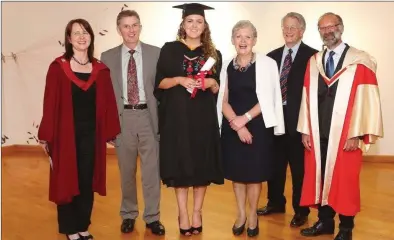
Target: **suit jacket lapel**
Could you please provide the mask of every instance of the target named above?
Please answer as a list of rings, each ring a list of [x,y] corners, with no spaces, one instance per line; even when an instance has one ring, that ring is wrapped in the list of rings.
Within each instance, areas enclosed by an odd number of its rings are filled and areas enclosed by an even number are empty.
[[[281,62],[284,49],[284,46],[283,46],[274,57],[275,61],[276,61],[279,73],[281,72]]]
[[[142,58],[142,62],[143,80],[145,90],[150,88],[147,88],[147,80],[149,76],[148,77],[149,71],[148,73],[149,65],[149,55],[148,55],[146,46],[142,41],[141,44]]]
[[[302,62],[301,61],[303,57],[304,49],[305,45],[302,41],[301,43],[298,50],[293,62],[292,67],[290,71],[290,73],[293,68],[297,68],[297,65]]]
[[[122,96],[123,94],[123,84],[122,67],[122,45],[120,45],[116,50],[114,62],[114,64],[113,66],[117,67],[116,68],[114,72],[115,79],[117,79],[119,89],[121,90]]]
[[[145,92],[149,91],[153,91],[153,84],[148,80],[151,78],[149,69],[151,69],[150,62],[149,53],[145,43],[141,42],[142,60],[142,77],[144,82],[144,86]],[[146,101],[150,100],[148,99],[150,95],[145,93],[146,99]]]

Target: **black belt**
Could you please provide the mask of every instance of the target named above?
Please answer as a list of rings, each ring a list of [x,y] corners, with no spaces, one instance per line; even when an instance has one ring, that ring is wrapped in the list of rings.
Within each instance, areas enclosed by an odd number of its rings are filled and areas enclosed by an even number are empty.
[[[146,109],[148,108],[147,104],[142,104],[130,105],[126,105],[125,103],[124,108],[126,109],[139,110]]]

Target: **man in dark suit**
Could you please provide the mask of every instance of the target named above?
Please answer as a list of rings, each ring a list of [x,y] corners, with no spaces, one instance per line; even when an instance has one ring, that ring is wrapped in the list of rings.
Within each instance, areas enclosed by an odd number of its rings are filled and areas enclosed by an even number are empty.
[[[139,39],[142,27],[138,13],[130,10],[124,10],[117,15],[117,29],[123,40],[123,44],[102,53],[101,60],[111,71],[111,78],[115,93],[121,126],[121,131],[114,144],[116,148],[121,178],[122,199],[120,213],[122,219],[121,232],[128,233],[133,231],[136,219],[139,214],[138,210],[136,180],[137,156],[140,156],[143,193],[145,206],[143,217],[147,227],[156,235],[165,235],[165,229],[160,220],[160,186],[159,163],[159,145],[157,101],[153,94],[157,62],[160,54],[160,48],[143,43]]]
[[[259,216],[285,212],[286,199],[284,193],[287,165],[290,164],[293,188],[292,201],[295,214],[290,224],[293,227],[298,227],[304,224],[307,220],[310,211],[308,207],[302,207],[299,205],[300,201],[304,171],[304,148],[302,143],[301,134],[296,131],[301,100],[305,72],[308,61],[318,51],[303,43],[302,39],[306,24],[303,16],[299,13],[291,12],[282,18],[282,31],[285,42],[285,45],[266,54],[275,60],[279,68],[282,94],[282,99],[286,133],[283,135],[275,137],[275,145],[276,159],[274,169],[275,172],[273,180],[268,181],[268,205],[256,211]]]

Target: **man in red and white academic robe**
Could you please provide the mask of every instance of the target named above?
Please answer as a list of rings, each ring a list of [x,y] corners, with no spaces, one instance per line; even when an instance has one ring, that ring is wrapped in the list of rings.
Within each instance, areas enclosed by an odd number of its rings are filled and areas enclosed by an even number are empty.
[[[333,234],[335,227],[334,217],[337,212],[340,219],[339,232],[334,240],[343,240],[352,239],[352,230],[354,226],[354,217],[360,210],[360,196],[359,177],[362,161],[362,154],[379,138],[383,136],[382,118],[379,91],[376,76],[376,63],[371,56],[342,42],[343,22],[340,16],[328,12],[319,19],[319,31],[327,49],[315,54],[309,61],[306,71],[301,105],[297,130],[303,134],[303,143],[306,149],[305,154],[305,172],[302,191],[301,206],[314,206],[319,208],[318,220],[312,227],[301,230],[301,236],[317,236],[323,234]]]

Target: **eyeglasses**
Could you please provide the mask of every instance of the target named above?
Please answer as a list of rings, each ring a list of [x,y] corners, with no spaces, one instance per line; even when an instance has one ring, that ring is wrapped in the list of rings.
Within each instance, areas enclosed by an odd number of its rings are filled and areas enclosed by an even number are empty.
[[[339,23],[334,25],[323,27],[318,27],[318,31],[321,32],[327,31],[327,30],[331,31],[335,29],[336,27],[340,25]]]
[[[88,32],[84,31],[85,32],[80,33],[82,32],[73,32],[72,35],[76,37],[85,36],[89,36],[90,34]]]
[[[294,32],[299,29],[301,29],[299,27],[291,26],[282,26],[282,31],[285,31]]]

